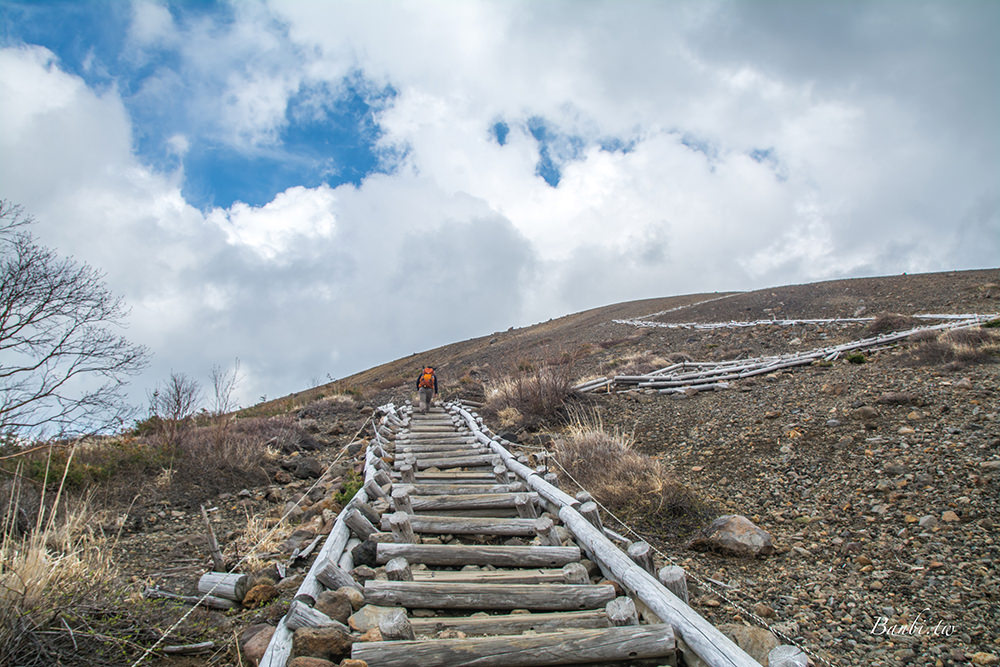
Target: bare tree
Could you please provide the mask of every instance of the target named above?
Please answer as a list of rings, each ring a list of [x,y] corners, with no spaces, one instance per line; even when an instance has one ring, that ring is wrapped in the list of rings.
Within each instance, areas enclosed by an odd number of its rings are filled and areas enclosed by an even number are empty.
[[[19,206],[0,199],[0,431],[7,433],[37,432],[44,429],[54,429],[65,435],[92,432],[123,422],[131,411],[123,395],[124,379],[144,369],[148,355],[146,347],[130,343],[120,333],[127,312],[122,299],[106,289],[103,273],[39,245],[26,228],[34,222]]]
[[[213,400],[212,411],[215,416],[220,416],[232,411],[236,407],[233,394],[239,382],[240,359],[236,358],[233,367],[229,369],[225,369],[218,365],[213,365],[210,376],[213,388]]]
[[[171,372],[170,378],[157,387],[149,396],[150,413],[159,420],[167,439],[170,444],[176,444],[177,436],[187,420],[195,413],[201,401],[201,389],[198,382],[184,374]]]

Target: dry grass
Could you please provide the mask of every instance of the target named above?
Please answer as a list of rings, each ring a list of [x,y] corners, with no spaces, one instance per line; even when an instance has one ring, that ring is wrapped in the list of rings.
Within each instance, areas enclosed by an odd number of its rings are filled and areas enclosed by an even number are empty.
[[[932,365],[943,365],[949,370],[959,370],[970,365],[1000,362],[1000,336],[989,329],[978,327],[951,330],[945,333],[939,333],[933,336],[921,336],[917,343],[903,358],[903,363],[907,365],[923,366]]]
[[[872,321],[867,330],[870,335],[875,335],[910,329],[919,325],[920,321],[911,317],[895,313],[881,313]]]
[[[564,409],[566,401],[573,393],[569,371],[566,366],[550,366],[536,367],[522,364],[521,368],[517,374],[487,383],[485,390],[484,412],[499,419],[502,412],[509,418],[514,416],[514,410],[521,415],[521,425],[536,423],[541,420],[557,417]]]
[[[705,513],[703,504],[692,491],[665,472],[660,462],[635,450],[630,434],[607,430],[599,419],[592,415],[582,416],[577,413],[572,424],[567,428],[566,437],[558,442],[554,453],[557,459],[573,478],[599,501],[624,516],[640,517],[656,522],[665,519],[676,524],[699,518]]]
[[[666,367],[672,363],[668,359],[649,350],[643,350],[630,353],[618,358],[612,360],[611,365],[611,369],[615,375],[641,375]]]

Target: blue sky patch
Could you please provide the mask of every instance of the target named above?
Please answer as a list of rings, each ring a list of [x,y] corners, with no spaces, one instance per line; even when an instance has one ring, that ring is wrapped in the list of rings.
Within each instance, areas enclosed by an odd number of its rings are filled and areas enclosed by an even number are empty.
[[[498,145],[502,146],[506,145],[508,136],[510,129],[508,124],[502,121],[498,121],[492,126],[491,130],[492,134]]]

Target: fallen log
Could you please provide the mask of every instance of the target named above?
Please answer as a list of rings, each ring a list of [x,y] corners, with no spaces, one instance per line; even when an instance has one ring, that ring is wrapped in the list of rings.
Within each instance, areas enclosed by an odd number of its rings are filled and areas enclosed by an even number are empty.
[[[541,611],[554,611],[592,609],[602,607],[615,598],[614,586],[608,585],[537,584],[533,585],[505,584],[447,583],[420,581],[390,581],[370,580],[365,583],[364,593],[366,602],[386,606],[402,606],[412,608],[500,610],[525,609]]]

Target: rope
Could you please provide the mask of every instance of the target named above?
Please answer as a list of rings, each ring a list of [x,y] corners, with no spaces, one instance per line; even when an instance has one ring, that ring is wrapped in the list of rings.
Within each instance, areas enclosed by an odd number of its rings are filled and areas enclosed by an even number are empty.
[[[249,558],[258,552],[262,544],[268,540],[289,516],[340,460],[352,444],[357,441],[358,437],[366,427],[374,418],[374,413],[369,416],[347,444],[343,446],[329,466],[285,513],[279,519],[275,524],[238,562],[229,569],[228,573],[233,572]],[[211,596],[222,582],[219,581],[207,592],[171,626],[161,634],[160,638],[132,663],[131,667],[137,667],[141,663],[161,645],[165,639],[177,629],[204,600]]]
[[[683,568],[699,584],[727,602],[742,614],[747,616],[757,623],[801,650],[808,655],[813,657],[825,664],[833,667],[832,663],[810,651],[774,627],[758,615],[744,607],[723,593],[714,586],[687,568]],[[592,500],[627,532],[648,544],[655,553],[671,564],[680,567],[679,563],[670,556],[659,549],[649,540],[628,525],[597,499]],[[587,490],[548,450],[542,450],[547,452],[548,456],[570,480],[582,490]]]

